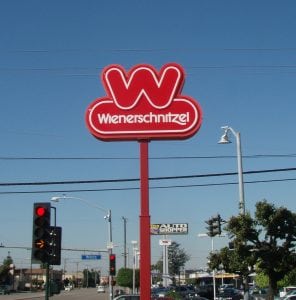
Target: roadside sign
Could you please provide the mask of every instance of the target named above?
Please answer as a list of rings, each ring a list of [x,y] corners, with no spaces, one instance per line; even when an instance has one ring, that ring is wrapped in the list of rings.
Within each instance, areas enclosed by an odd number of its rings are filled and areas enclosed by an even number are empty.
[[[89,130],[96,138],[107,141],[114,140],[142,140],[183,139],[191,137],[199,130],[202,120],[202,111],[197,101],[190,97],[182,94],[182,90],[185,79],[185,71],[181,65],[174,63],[165,64],[158,72],[153,66],[145,64],[136,65],[131,70],[127,71],[120,65],[110,65],[105,68],[102,73],[102,81],[107,95],[96,99],[88,106],[86,113],[86,123]]]
[[[160,240],[159,241],[159,245],[162,246],[170,246],[172,244],[172,240],[164,239]]]
[[[188,234],[188,223],[165,223],[161,224],[150,224],[150,233],[153,235],[167,235],[184,234]]]
[[[81,258],[83,260],[99,260],[101,259],[101,255],[98,255],[91,254],[87,255],[82,255]]]

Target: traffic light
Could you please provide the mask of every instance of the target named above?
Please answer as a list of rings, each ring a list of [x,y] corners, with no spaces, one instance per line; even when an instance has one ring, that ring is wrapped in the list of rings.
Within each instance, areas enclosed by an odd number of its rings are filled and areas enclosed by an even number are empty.
[[[33,210],[33,222],[32,245],[32,251],[31,255],[33,263],[43,263],[48,262],[49,258],[49,254],[48,249],[49,251],[50,233],[49,235],[50,229],[50,216],[51,206],[50,202],[46,203],[34,203]]]
[[[206,227],[208,236],[212,237],[214,236],[213,233],[213,219],[210,219],[204,222],[210,226]]]
[[[109,275],[111,276],[115,276],[116,274],[116,255],[114,254],[110,254],[109,257]]]
[[[207,232],[208,236],[213,237],[217,235],[220,235],[222,231],[221,227],[222,223],[222,221],[224,222],[221,217],[219,213],[218,215],[204,222],[209,225],[209,226],[205,228],[209,231]]]
[[[49,251],[49,264],[52,265],[60,265],[61,263],[61,246],[62,232],[62,228],[60,227],[51,226],[50,229],[49,233],[50,235],[49,248],[48,253]]]
[[[218,215],[212,218],[213,222],[212,224],[213,230],[213,236],[220,235],[221,233],[221,219],[222,221],[220,214],[218,214]]]

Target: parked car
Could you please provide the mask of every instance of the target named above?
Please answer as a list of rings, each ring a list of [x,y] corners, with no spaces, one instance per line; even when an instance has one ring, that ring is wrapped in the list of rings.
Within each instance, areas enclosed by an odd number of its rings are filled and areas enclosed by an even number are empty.
[[[234,288],[225,288],[221,294],[220,292],[217,296],[217,299],[220,300],[226,300],[224,299],[231,300],[238,300],[243,299],[243,296],[240,291]]]
[[[70,291],[74,288],[73,287],[72,285],[69,285],[65,286],[64,290],[65,288],[65,291]]]
[[[249,294],[250,292],[250,298],[253,300],[262,300],[266,298],[267,297],[268,289],[264,288],[259,289],[257,288],[253,288],[255,289],[250,289]]]
[[[197,294],[201,297],[206,297],[204,298],[212,299],[213,297],[213,285],[203,285],[199,286],[196,290]]]
[[[114,298],[115,296],[124,295],[125,293],[123,289],[116,289],[114,294]]]
[[[140,295],[136,294],[131,294],[127,295],[120,295],[112,299],[115,300],[140,300]]]
[[[284,287],[282,290],[281,289],[279,294],[280,298],[283,298],[292,291],[295,291],[296,289],[296,287],[294,286],[286,286],[288,287]]]
[[[97,288],[97,292],[100,293],[105,293],[105,290],[104,286],[99,285]]]
[[[222,284],[219,288],[219,292],[221,293],[225,290],[223,289],[230,288],[234,288],[234,284]]]
[[[151,291],[152,298],[153,297],[158,298],[162,298],[166,297],[168,292],[170,292],[170,288],[162,287],[156,287],[158,288],[153,288]]]
[[[296,292],[295,291],[291,291],[291,294],[290,292],[288,293],[287,294],[284,298],[280,298],[283,300],[294,300],[296,297]]]
[[[186,286],[182,286],[183,285],[179,286],[176,286],[171,289],[183,298],[187,297],[186,296],[192,292],[193,291]]]

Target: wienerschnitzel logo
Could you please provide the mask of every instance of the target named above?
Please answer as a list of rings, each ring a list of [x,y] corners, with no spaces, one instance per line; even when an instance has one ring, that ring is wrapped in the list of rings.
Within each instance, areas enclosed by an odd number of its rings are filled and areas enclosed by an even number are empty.
[[[95,100],[88,108],[86,114],[86,121],[88,128],[93,135],[98,138],[104,140],[177,139],[190,137],[198,130],[201,124],[202,116],[202,112],[200,107],[196,101],[190,97],[182,95],[181,93],[184,82],[184,70],[180,65],[173,63],[163,66],[159,72],[151,66],[143,64],[134,66],[130,71],[126,72],[124,68],[118,65],[111,65],[105,68],[102,73],[102,79],[107,96]]]

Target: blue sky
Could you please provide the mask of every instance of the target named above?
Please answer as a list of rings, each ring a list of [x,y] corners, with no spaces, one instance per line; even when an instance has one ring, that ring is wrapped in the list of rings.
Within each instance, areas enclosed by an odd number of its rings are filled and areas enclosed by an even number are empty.
[[[93,100],[106,94],[100,80],[101,69],[110,64],[119,64],[128,69],[138,63],[148,63],[158,68],[171,61],[182,65],[187,73],[183,93],[197,99],[203,110],[203,121],[200,131],[190,139],[182,141],[152,141],[149,146],[150,164],[150,177],[157,177],[236,172],[236,142],[226,146],[216,144],[222,133],[221,126],[228,125],[241,133],[244,171],[290,168],[295,167],[295,90],[296,82],[295,1],[223,1],[177,0],[81,1],[4,1],[0,5],[0,99],[1,103],[0,118],[1,147],[0,152],[0,183],[16,183],[139,178],[139,146],[137,142],[103,142],[95,139],[86,129],[84,118],[86,108]],[[139,239],[139,184],[135,183],[9,186],[0,186],[0,242],[7,246],[31,246],[32,203],[47,201],[66,192],[67,196],[78,197],[112,211],[114,250],[118,255],[119,268],[123,263],[123,216],[127,218],[127,239],[131,250],[130,241]],[[150,209],[151,223],[189,223],[189,234],[185,236],[171,236],[192,256],[187,268],[205,267],[211,244],[209,238],[198,238],[196,234],[205,232],[205,220],[219,212],[224,220],[238,213],[238,185],[236,175],[182,180],[151,181]],[[77,201],[68,199],[57,204],[57,224],[63,227],[63,248],[101,249],[106,247],[107,225],[102,212]],[[295,171],[244,175],[245,182],[284,179],[280,182],[245,183],[246,210],[253,213],[256,202],[265,198],[276,205],[295,210]],[[63,252],[63,260],[68,270],[76,270],[77,261],[80,269],[88,264],[105,272],[106,256],[99,262],[81,262],[79,252]],[[0,261],[10,252],[17,266],[28,266],[30,251],[0,248]],[[152,263],[159,259],[162,251],[157,237],[152,236]],[[216,238],[215,247],[226,245],[228,238]],[[188,185],[180,189],[175,185]]]

